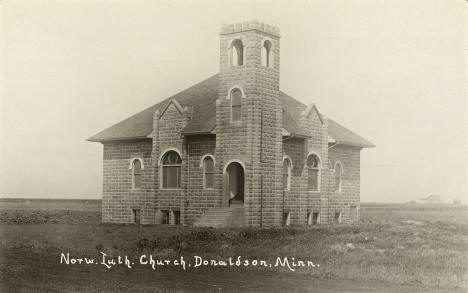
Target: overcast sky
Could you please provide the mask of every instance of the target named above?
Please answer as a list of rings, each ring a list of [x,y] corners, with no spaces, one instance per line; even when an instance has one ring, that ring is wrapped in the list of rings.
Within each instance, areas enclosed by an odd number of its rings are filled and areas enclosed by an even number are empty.
[[[219,54],[219,29],[223,23],[232,23],[255,19],[281,27],[281,89],[305,103],[315,103],[320,111],[376,144],[376,148],[363,150],[361,157],[361,201],[407,202],[432,194],[440,195],[447,203],[457,198],[467,201],[467,130],[465,30],[466,1],[370,1],[251,2],[185,1],[1,1],[2,80],[1,119],[1,196],[32,197],[100,198],[102,190],[102,144],[84,141],[89,137],[123,119],[218,72]]]

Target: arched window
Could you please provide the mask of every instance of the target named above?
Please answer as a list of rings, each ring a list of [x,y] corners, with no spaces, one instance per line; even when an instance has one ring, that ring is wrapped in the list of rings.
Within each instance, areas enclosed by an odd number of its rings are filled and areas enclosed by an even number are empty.
[[[206,189],[213,188],[214,186],[214,162],[212,157],[208,156],[203,160],[204,184],[204,188]]]
[[[181,188],[181,165],[182,161],[179,155],[176,151],[168,151],[162,159],[162,188]]]
[[[137,189],[137,188],[141,188],[142,182],[142,168],[141,161],[138,159],[134,159],[132,163],[132,188]]]
[[[242,91],[238,88],[233,88],[230,93],[231,105],[231,121],[233,122],[240,121],[242,116]]]
[[[334,174],[335,182],[334,186],[334,190],[337,191],[341,192],[342,190],[342,178],[343,168],[341,162],[337,162],[335,163]]]
[[[313,154],[312,154],[307,157],[308,176],[308,190],[311,191],[317,191],[319,190],[320,178],[320,161],[317,155]]]
[[[291,172],[292,167],[289,158],[285,158],[283,161],[283,187],[286,191],[290,190]]]
[[[261,65],[267,67],[272,67],[271,58],[272,54],[271,49],[272,45],[270,41],[269,40],[265,40],[262,46],[261,53]]]
[[[244,53],[244,47],[241,40],[240,39],[236,39],[231,43],[230,54],[230,61],[231,59],[230,65],[232,66],[236,66],[243,65]]]

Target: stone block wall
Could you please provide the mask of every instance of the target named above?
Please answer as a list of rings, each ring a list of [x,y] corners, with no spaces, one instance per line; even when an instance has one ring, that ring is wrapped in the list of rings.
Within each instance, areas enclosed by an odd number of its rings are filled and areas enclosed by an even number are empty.
[[[216,135],[181,136],[181,131],[189,122],[191,113],[190,109],[184,108],[176,100],[170,100],[163,111],[154,113],[152,137],[147,139],[104,143],[104,167],[103,222],[129,223],[133,221],[133,209],[140,209],[141,223],[152,224],[160,222],[162,211],[169,211],[169,222],[174,223],[174,211],[180,213],[180,223],[191,225],[208,209],[228,205],[223,189],[225,168],[233,160],[244,166],[244,225],[249,226],[280,226],[284,212],[290,213],[290,225],[307,225],[309,213],[319,213],[321,224],[333,224],[335,212],[341,213],[341,222],[349,222],[359,216],[359,172],[360,148],[339,145],[328,148],[328,125],[326,117],[320,115],[315,107],[306,108],[296,122],[308,132],[309,138],[282,137],[283,122],[282,108],[279,101],[279,79],[280,49],[279,32],[276,28],[256,22],[225,26],[221,31],[220,51],[219,97],[216,103]],[[180,188],[170,189],[161,189],[161,157],[169,150],[177,151],[182,158]],[[307,191],[308,178],[307,157],[310,153],[316,154],[321,160],[320,187],[319,191]],[[212,154],[215,159],[214,189],[203,189],[203,175],[202,156]],[[229,94],[232,87],[239,87],[243,92],[241,121],[231,122],[231,102]],[[142,188],[136,190],[132,189],[130,162],[132,157],[140,157],[144,163]],[[240,39],[245,47],[243,65],[233,66],[229,63],[230,45],[234,39]],[[290,190],[284,191],[282,180],[283,156],[290,156],[293,165]],[[333,167],[336,160],[341,160],[344,168],[342,192],[333,191],[334,180]],[[261,48],[265,39],[272,43],[272,67],[261,66]]]
[[[204,171],[202,159],[205,155],[211,155],[215,156],[215,169],[216,171],[219,163],[216,158],[216,154],[215,150],[216,144],[216,137],[213,135],[205,135],[201,136],[194,136],[188,137],[189,160],[188,169],[186,173],[188,178],[188,190],[186,210],[184,222],[190,225],[200,218],[202,214],[211,208],[222,206],[222,181],[219,173],[215,173],[214,185],[212,189],[204,189],[203,185],[204,175]]]
[[[116,223],[131,223],[134,221],[133,216],[133,209],[140,210],[141,223],[152,223],[153,217],[152,203],[153,203],[152,185],[153,185],[151,149],[151,139],[137,140],[110,142],[103,143],[104,148],[103,157],[103,189],[102,212],[102,221]],[[132,188],[132,177],[131,158],[140,158],[143,160],[142,179],[142,187],[137,189]]]
[[[337,145],[329,149],[329,156],[332,168],[334,167],[336,161],[340,161],[343,167],[342,180],[342,191],[331,191],[330,209],[336,212],[342,212],[342,222],[351,222],[359,218],[360,198],[360,148],[351,146],[342,145]],[[331,184],[334,184],[334,175],[333,178]]]
[[[187,199],[187,154],[186,149],[187,147],[185,139],[181,136],[181,131],[186,125],[190,117],[187,109],[183,109],[176,100],[170,100],[162,113],[156,112],[153,119],[153,140],[152,149],[154,182],[153,187],[155,211],[168,210],[170,219],[173,215],[173,211],[180,211],[180,223],[184,225],[185,217],[185,207]],[[167,151],[176,151],[181,157],[182,162],[181,169],[181,184],[180,188],[167,189],[162,188],[161,179],[161,160]],[[158,221],[154,218],[153,223]]]
[[[216,107],[216,157],[217,163],[216,172],[223,177],[224,169],[231,161],[240,162],[244,167],[245,182],[244,187],[244,200],[245,226],[260,226],[279,225],[281,221],[281,170],[282,162],[281,157],[282,147],[281,143],[282,111],[279,102],[279,58],[280,54],[279,31],[270,26],[255,22],[250,22],[223,28],[221,32],[220,43],[220,59],[219,96]],[[243,91],[242,106],[242,119],[238,122],[231,122],[231,109],[230,90],[234,87],[238,87]],[[233,66],[230,62],[230,47],[232,42],[237,39],[242,41],[244,53],[243,65]],[[268,67],[261,65],[261,49],[265,40],[271,41],[272,66]],[[220,181],[224,180],[221,176]]]

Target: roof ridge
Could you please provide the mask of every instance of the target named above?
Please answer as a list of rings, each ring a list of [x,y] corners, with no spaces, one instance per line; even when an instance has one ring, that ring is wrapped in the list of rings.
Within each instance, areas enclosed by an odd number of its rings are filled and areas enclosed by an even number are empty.
[[[211,133],[216,126],[216,109],[215,102],[219,97],[219,72],[205,79],[148,107],[141,111],[107,128],[87,139],[89,141],[100,142],[137,139],[151,139],[147,136],[153,131],[153,117],[156,110],[162,111],[172,99],[185,108],[192,107],[192,119],[181,132],[191,134]],[[306,134],[307,131],[301,127],[297,120],[307,106],[299,100],[280,90],[279,99],[283,112],[283,127],[288,132],[297,135]],[[363,147],[370,147],[374,145],[362,137],[329,118],[329,135],[336,140]],[[320,118],[325,116],[317,110]]]

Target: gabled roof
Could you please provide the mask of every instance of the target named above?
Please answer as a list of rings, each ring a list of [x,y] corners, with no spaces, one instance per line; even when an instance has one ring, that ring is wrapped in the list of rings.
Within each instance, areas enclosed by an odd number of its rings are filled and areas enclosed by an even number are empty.
[[[368,148],[376,146],[369,141],[355,133],[343,126],[328,117],[328,128],[329,136],[334,139],[337,143],[342,144]]]
[[[215,113],[216,106],[215,102],[218,97],[218,75],[214,75],[199,83],[144,110],[106,129],[89,138],[89,141],[99,142],[128,139],[145,138],[152,132],[153,124],[153,115],[156,110],[163,111],[172,98],[177,100],[180,105],[184,107],[189,107],[193,106],[193,117],[192,121],[193,129],[211,131],[214,126],[216,116],[208,113]]]
[[[185,108],[192,112],[191,115],[192,119],[182,131],[183,135],[196,134],[208,134],[212,133],[216,125],[216,101],[218,97],[218,73],[203,81],[140,112],[106,129],[87,139],[88,141],[103,142],[117,140],[139,139],[148,138],[152,131],[153,125],[153,115],[156,110],[163,111],[173,99],[183,108]],[[281,91],[279,99],[283,109],[283,127],[286,132],[292,135],[302,137],[308,137],[307,131],[299,126],[295,118],[300,116],[307,106]],[[330,119],[329,120],[329,135],[335,140],[345,144],[350,143],[357,146],[366,147],[374,146],[370,142],[347,129]]]

